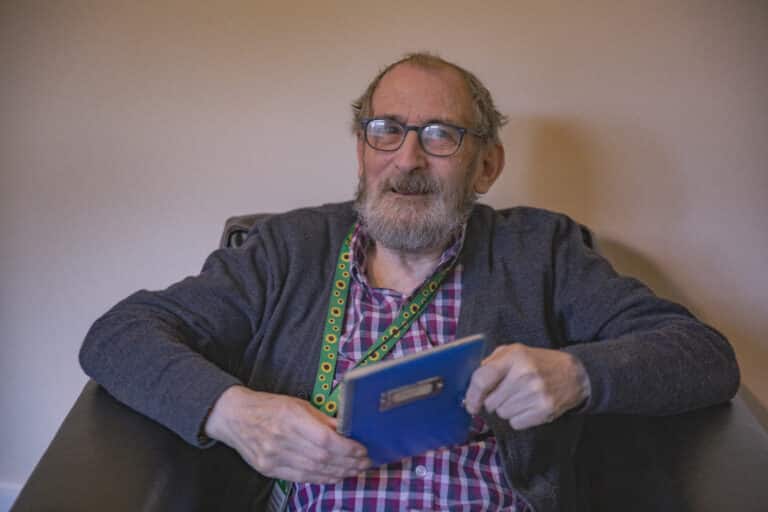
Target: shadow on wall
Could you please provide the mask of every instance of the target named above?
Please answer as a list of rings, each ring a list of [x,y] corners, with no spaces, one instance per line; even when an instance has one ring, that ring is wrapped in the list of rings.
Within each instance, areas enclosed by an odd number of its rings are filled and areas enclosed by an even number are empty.
[[[587,132],[576,123],[559,120],[535,118],[522,121],[522,125],[516,124],[510,128],[518,135],[514,138],[524,143],[525,147],[517,148],[522,159],[520,169],[523,179],[521,185],[529,201],[534,205],[567,213],[585,225],[592,226],[599,222],[600,192],[595,185],[599,182],[604,184],[604,177],[606,166]]]
[[[685,305],[689,307],[686,295],[649,257],[619,241],[607,238],[601,238],[598,234],[597,239],[597,248],[613,265],[617,272],[635,277],[651,288],[656,294],[668,299]]]
[[[690,197],[696,187],[687,186],[681,163],[674,161],[674,148],[666,147],[660,136],[626,122],[532,117],[514,120],[502,134],[508,154],[506,176],[495,199],[498,204],[521,203],[563,212],[591,228],[595,233],[598,248],[620,273],[638,278],[661,296],[684,305],[697,317],[705,316],[690,305],[694,302],[675,278],[673,264],[684,265],[684,255],[678,252],[701,244],[691,227],[698,198]],[[768,407],[758,405],[768,389],[759,361],[766,361],[764,352],[746,329],[733,319],[715,316],[719,327],[727,331],[731,340],[741,351],[740,363],[744,380],[749,380],[755,394],[743,385],[744,398],[763,424],[768,425]],[[672,261],[663,267],[659,261]]]
[[[638,278],[660,295],[677,302],[688,304],[685,294],[642,247],[644,242],[659,247],[674,247],[674,241],[683,228],[678,224],[683,206],[685,187],[663,147],[648,132],[624,123],[590,123],[564,119],[535,117],[514,120],[505,128],[503,137],[508,156],[507,173],[511,175],[512,190],[502,188],[500,201],[509,204],[509,197],[528,204],[566,213],[595,231],[598,248],[613,264],[620,273]],[[622,241],[605,233],[628,233]],[[633,236],[642,237],[635,245],[629,240]]]

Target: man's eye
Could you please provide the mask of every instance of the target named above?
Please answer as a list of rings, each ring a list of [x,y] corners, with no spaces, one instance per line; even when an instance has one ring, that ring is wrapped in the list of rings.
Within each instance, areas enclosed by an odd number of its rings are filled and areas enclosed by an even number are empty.
[[[402,128],[398,124],[390,122],[384,121],[380,121],[376,122],[373,122],[370,127],[372,133],[378,136],[387,136],[398,135],[402,132]]]
[[[427,135],[434,140],[438,140],[448,142],[454,142],[458,140],[458,132],[454,129],[450,127],[442,125],[434,124],[436,125],[431,125],[425,130]]]

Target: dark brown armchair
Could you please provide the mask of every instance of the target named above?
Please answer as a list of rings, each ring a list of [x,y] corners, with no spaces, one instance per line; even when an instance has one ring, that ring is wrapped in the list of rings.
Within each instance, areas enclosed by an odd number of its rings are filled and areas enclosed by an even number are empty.
[[[171,432],[119,403],[92,381],[87,384],[16,501],[12,511],[171,511],[261,510],[264,496],[258,494],[263,477],[248,467],[235,452],[221,445],[204,451],[189,446]],[[679,512],[768,511],[768,434],[750,411],[740,393],[732,402],[672,417],[589,416],[582,441],[576,456],[576,463],[594,511],[672,511]],[[247,237],[248,229],[258,216],[243,216],[228,220],[220,245],[237,246]]]

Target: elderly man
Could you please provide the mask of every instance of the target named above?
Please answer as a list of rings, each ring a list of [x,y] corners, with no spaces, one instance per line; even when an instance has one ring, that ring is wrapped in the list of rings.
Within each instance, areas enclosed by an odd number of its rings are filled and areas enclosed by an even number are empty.
[[[260,474],[289,482],[289,508],[319,510],[580,510],[586,508],[571,461],[585,415],[597,413],[672,414],[730,399],[738,388],[739,376],[732,349],[724,338],[692,317],[683,307],[656,297],[638,281],[617,275],[608,263],[585,245],[578,225],[565,216],[531,208],[496,210],[475,203],[476,196],[488,192],[504,166],[504,151],[497,132],[504,121],[483,84],[470,72],[432,55],[413,54],[383,69],[354,106],[359,182],[356,201],[275,215],[257,224],[242,249],[214,251],[199,274],[159,292],[138,292],[114,307],[91,328],[80,353],[83,369],[117,398],[175,431],[189,442],[203,447],[218,440],[232,447]],[[370,467],[365,447],[336,433],[335,408],[327,392],[379,342],[402,311],[407,311],[425,288],[434,293],[407,330],[396,335],[377,357],[396,358],[478,332],[487,333],[491,352],[472,376],[465,407],[474,417],[467,444],[435,450],[380,467]],[[339,306],[329,313],[330,298],[337,297]],[[343,268],[342,284],[338,284],[336,268]],[[333,365],[318,369],[321,360]]]

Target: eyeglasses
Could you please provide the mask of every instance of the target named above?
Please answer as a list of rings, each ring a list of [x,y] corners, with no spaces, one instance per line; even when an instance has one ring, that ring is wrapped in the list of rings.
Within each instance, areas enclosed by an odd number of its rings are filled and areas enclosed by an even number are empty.
[[[407,125],[391,118],[362,119],[361,123],[366,143],[375,150],[392,152],[398,150],[403,144],[409,131],[416,131],[421,148],[429,155],[440,157],[449,157],[456,153],[461,146],[465,134],[469,133],[479,137],[484,137],[481,133],[462,127],[440,122],[431,122],[420,126],[412,125]]]

